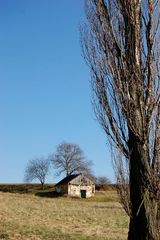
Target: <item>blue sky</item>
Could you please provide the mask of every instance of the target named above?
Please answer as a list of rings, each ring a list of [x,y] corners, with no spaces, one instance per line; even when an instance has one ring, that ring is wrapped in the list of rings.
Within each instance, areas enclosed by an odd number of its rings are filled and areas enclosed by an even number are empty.
[[[113,180],[113,174],[110,153],[106,137],[94,116],[91,103],[90,79],[89,70],[85,64],[82,56],[80,46],[79,25],[84,18],[83,5],[83,0],[64,0],[60,1],[46,0],[1,0],[0,3],[0,109],[1,116],[0,121],[0,160],[1,164],[0,179],[0,183],[18,183],[23,182],[24,170],[28,160],[42,156],[46,157],[50,154],[54,153],[57,145],[63,141],[79,144],[88,159],[93,161],[94,165],[93,170],[96,175],[105,175]],[[49,182],[56,182],[53,169],[51,175],[47,180]]]

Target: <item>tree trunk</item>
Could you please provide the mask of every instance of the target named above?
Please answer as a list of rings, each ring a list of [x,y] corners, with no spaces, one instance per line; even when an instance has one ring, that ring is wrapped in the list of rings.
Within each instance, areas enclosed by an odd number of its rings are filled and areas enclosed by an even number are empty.
[[[44,184],[45,183],[41,182],[41,189],[44,190]]]
[[[130,219],[129,231],[128,236],[128,240],[159,240],[160,238],[158,231],[157,210],[157,203],[154,197],[153,181],[151,172],[151,168],[149,164],[149,158],[147,150],[146,151],[145,145],[140,142],[131,130],[129,132],[129,138],[130,160],[130,193],[132,216]]]

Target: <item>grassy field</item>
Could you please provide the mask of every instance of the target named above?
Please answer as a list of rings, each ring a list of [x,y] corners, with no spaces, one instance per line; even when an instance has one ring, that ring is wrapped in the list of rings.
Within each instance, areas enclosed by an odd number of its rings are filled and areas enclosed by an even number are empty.
[[[97,192],[95,197],[91,199],[75,199],[59,197],[59,198],[40,197],[33,194],[20,194],[16,193],[0,192],[0,239],[21,240],[95,240],[123,240],[127,238],[128,224],[128,218],[118,202],[118,198],[115,191],[108,191],[104,192]]]

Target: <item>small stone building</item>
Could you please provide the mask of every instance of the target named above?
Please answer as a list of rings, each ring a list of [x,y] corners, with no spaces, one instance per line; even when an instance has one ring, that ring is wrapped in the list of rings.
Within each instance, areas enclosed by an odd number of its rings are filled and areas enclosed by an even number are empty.
[[[95,185],[89,178],[82,174],[77,174],[73,175],[70,175],[66,177],[59,182],[55,185],[55,189],[57,192],[62,194],[65,195],[73,197],[88,198],[94,196],[95,192]]]

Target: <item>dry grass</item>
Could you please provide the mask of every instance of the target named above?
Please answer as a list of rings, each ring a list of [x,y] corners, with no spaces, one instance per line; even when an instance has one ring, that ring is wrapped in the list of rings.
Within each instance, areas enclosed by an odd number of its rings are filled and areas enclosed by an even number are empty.
[[[89,200],[83,199],[57,198],[41,198],[37,196],[25,194],[5,193],[0,192],[0,239],[21,240],[88,240],[108,240],[123,240],[127,238],[128,218],[117,201],[118,199],[116,193],[112,191],[110,191],[103,193],[98,193],[95,198]]]

